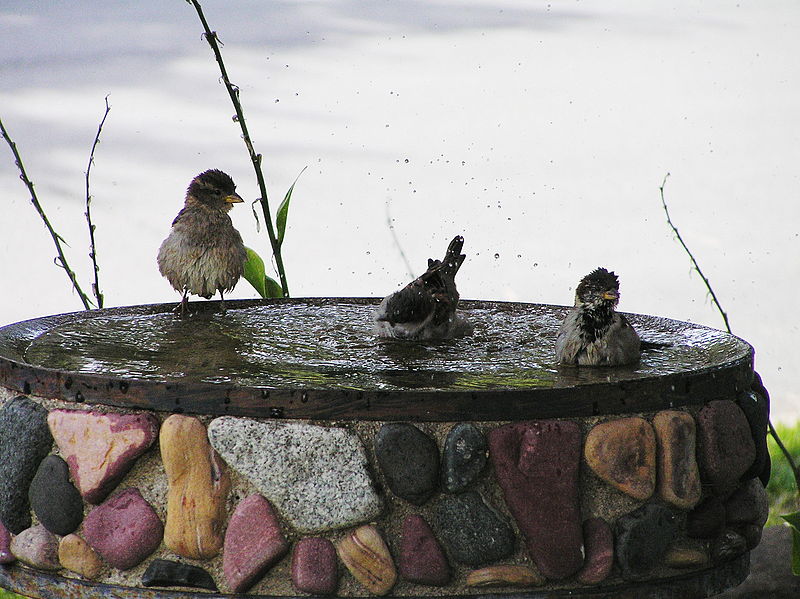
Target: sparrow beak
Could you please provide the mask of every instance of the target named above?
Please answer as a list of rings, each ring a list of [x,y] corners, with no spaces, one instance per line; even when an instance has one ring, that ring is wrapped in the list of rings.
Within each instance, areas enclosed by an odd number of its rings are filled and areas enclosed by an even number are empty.
[[[229,195],[224,198],[224,202],[232,204],[235,203],[241,203],[245,201],[236,193],[232,193],[234,194]]]
[[[602,293],[602,299],[610,301],[614,301],[619,299],[619,293],[613,290],[609,290]]]

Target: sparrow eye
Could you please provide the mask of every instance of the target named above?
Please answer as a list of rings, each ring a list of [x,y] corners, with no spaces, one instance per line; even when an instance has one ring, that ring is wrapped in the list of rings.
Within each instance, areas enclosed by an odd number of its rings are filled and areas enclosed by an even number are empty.
[[[219,189],[213,189],[212,192],[215,196],[219,196],[223,194],[222,193]]]

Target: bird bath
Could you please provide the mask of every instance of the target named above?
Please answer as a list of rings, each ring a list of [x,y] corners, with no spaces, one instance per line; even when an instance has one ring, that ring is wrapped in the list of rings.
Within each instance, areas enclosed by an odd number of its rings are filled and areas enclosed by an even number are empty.
[[[23,394],[48,410],[156,415],[161,424],[171,413],[194,417],[212,430],[216,421],[345,430],[361,447],[367,463],[365,471],[380,507],[367,517],[325,525],[313,533],[337,544],[361,523],[372,522],[384,537],[401,574],[391,596],[508,595],[512,597],[706,597],[738,584],[747,575],[752,538],[737,550],[719,546],[721,532],[688,539],[686,529],[700,496],[684,507],[667,506],[675,528],[669,550],[686,545],[698,550],[694,563],[680,565],[660,546],[656,563],[634,573],[619,555],[610,574],[595,582],[575,571],[542,577],[521,587],[507,580],[495,588],[468,587],[464,580],[473,571],[502,564],[534,567],[547,561],[547,548],[532,546],[514,510],[512,493],[494,473],[503,468],[491,449],[502,428],[557,422],[574,427],[577,435],[575,503],[579,520],[602,517],[616,532],[623,553],[621,518],[642,507],[669,505],[660,486],[643,497],[613,486],[590,464],[588,439],[593,428],[618,423],[653,426],[659,442],[642,460],[658,464],[659,486],[664,467],[685,468],[686,464],[663,462],[663,447],[671,442],[654,422],[677,411],[696,420],[702,496],[724,502],[739,492],[738,483],[723,493],[712,490],[703,461],[713,460],[704,446],[716,438],[709,406],[738,406],[752,394],[753,350],[745,341],[700,325],[650,316],[628,315],[643,340],[653,343],[636,366],[616,368],[557,367],[553,362],[554,335],[568,308],[536,304],[462,301],[458,310],[476,327],[473,336],[441,342],[401,342],[376,339],[371,332],[371,314],[379,300],[360,298],[305,299],[226,302],[227,311],[221,314],[218,302],[194,302],[192,317],[181,319],[172,312],[173,305],[134,306],[45,317],[0,327],[0,400]],[[490,461],[467,486],[467,493],[477,493],[514,531],[510,549],[499,558],[459,558],[442,504],[461,495],[436,482],[422,503],[403,499],[376,447],[385,425],[414,423],[447,460],[446,438],[456,425],[469,423],[489,439]],[[48,572],[18,564],[0,567],[0,586],[36,597],[157,597],[222,596],[184,588],[142,588],[141,574],[154,557],[203,566],[223,591],[229,591],[220,556],[190,560],[163,544],[140,564],[124,571],[107,566],[96,580],[86,580],[67,570]],[[452,577],[439,587],[410,582],[402,569],[412,558],[402,546],[400,530],[407,516],[423,515],[444,547]],[[167,481],[157,451],[150,450],[135,463],[116,490],[137,486],[162,521],[167,521]],[[235,458],[221,453],[231,470],[232,490],[225,500],[227,518],[244,497],[258,491],[276,504],[284,534],[291,544],[309,535]],[[287,557],[270,568],[249,590],[252,596],[297,596]],[[338,596],[374,595],[339,564]],[[694,463],[695,428],[691,426],[690,463]],[[586,537],[587,563],[595,549]],[[752,469],[742,481],[764,474]],[[437,482],[440,453],[434,455]],[[760,432],[753,443],[761,451]],[[64,453],[57,442],[52,453]]]

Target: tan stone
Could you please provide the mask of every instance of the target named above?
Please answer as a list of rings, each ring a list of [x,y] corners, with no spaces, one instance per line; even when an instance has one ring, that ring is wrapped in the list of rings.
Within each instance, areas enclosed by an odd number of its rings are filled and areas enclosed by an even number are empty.
[[[670,567],[678,569],[700,567],[707,564],[710,560],[708,551],[704,544],[698,542],[687,541],[677,543],[670,547],[664,557],[665,564]]]
[[[526,587],[536,586],[544,584],[545,578],[537,571],[527,566],[519,565],[498,565],[488,567],[470,572],[467,576],[466,581],[467,586],[474,587],[488,587],[503,586]]]
[[[84,539],[75,534],[69,534],[61,539],[58,548],[58,557],[61,564],[64,568],[78,574],[84,578],[92,580],[98,578],[103,568],[102,562],[100,558]]]
[[[696,428],[694,418],[688,413],[672,410],[667,410],[657,413],[653,420],[657,440],[658,484],[659,495],[664,501],[684,510],[692,509],[700,500],[701,484],[696,455]]]
[[[656,480],[656,440],[652,426],[644,419],[636,417],[613,420],[598,424],[588,433],[584,446],[584,454],[587,462],[596,475],[617,489],[639,500],[647,500],[654,492]]]
[[[226,498],[231,486],[230,478],[222,460],[209,444],[205,427],[197,418],[180,415],[171,415],[161,426],[160,441],[161,454],[168,481],[167,514],[164,541],[167,547],[179,555],[194,559],[210,559],[218,554],[224,541],[225,511]]]
[[[341,560],[356,579],[370,592],[377,595],[386,595],[396,583],[397,573],[390,552],[378,530],[373,525],[363,525],[339,541],[337,545],[337,552]]]

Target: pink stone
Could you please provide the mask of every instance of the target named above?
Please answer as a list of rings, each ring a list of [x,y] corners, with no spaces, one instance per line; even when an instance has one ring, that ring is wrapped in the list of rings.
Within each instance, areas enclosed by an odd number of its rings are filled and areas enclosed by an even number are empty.
[[[223,557],[223,572],[229,587],[236,593],[245,592],[273,565],[289,550],[289,544],[281,530],[279,521],[270,502],[259,494],[253,494],[241,501],[230,518],[224,540]]]
[[[11,533],[7,530],[1,520],[0,523],[0,564],[8,564],[16,560],[10,549],[11,541],[12,540]]]
[[[69,466],[72,480],[87,503],[98,504],[115,488],[131,468],[137,458],[151,446],[157,437],[159,425],[158,419],[153,414],[121,414],[55,409],[50,412],[47,419],[50,430],[62,456]]]
[[[490,455],[498,481],[509,509],[525,539],[529,553],[543,575],[552,579],[566,578],[579,570],[583,562],[582,548],[583,542],[578,486],[578,478],[581,450],[581,434],[578,425],[568,421],[542,420],[507,425],[492,430],[489,434]]]
[[[732,400],[716,400],[708,403],[697,415],[699,449],[698,456],[704,481],[710,482],[716,496],[726,496],[738,487],[740,477],[748,470],[755,460],[756,454],[755,446],[748,422],[742,410]]]
[[[291,571],[292,582],[297,590],[303,592],[315,595],[330,595],[335,593],[338,585],[336,550],[332,542],[327,539],[319,537],[308,537],[300,540],[295,546],[292,554]]]
[[[83,525],[83,538],[108,564],[121,570],[131,569],[140,563],[157,549],[163,537],[163,525],[153,508],[142,496],[138,488],[128,488],[112,496],[91,511],[85,519]]]
[[[45,570],[57,570],[61,568],[58,558],[58,538],[41,524],[22,531],[11,540],[11,551],[18,560],[34,568]]]
[[[443,586],[449,582],[451,574],[449,565],[443,549],[435,537],[430,527],[423,517],[418,515],[410,515],[405,518],[402,527],[402,536],[400,546],[399,571],[402,578],[411,582],[424,585]]]
[[[614,555],[613,544],[613,533],[607,522],[601,518],[594,517],[586,520],[583,525],[584,543],[586,556],[584,564],[577,576],[577,580],[583,585],[596,585],[606,579],[612,568]]]

